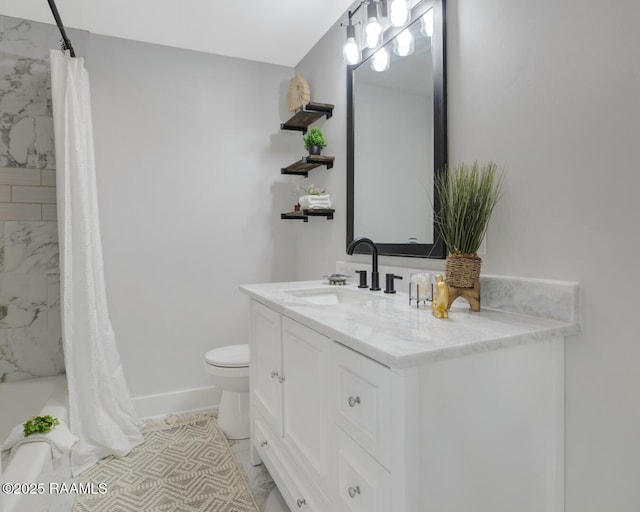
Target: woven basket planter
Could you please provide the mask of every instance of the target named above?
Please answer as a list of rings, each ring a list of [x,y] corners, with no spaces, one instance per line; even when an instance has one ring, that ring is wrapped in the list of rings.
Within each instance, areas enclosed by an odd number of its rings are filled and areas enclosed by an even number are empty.
[[[482,259],[477,256],[471,255],[455,255],[449,254],[446,260],[446,282],[451,286],[459,288],[472,288],[479,282]]]

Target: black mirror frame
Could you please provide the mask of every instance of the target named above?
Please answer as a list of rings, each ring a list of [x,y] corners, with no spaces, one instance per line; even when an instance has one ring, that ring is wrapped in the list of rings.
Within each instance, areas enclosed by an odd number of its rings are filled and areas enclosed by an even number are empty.
[[[430,2],[426,0],[412,9],[412,19],[416,20],[433,6],[434,12],[434,31],[432,36],[434,84],[433,95],[434,176],[445,173],[448,159],[447,122],[446,69],[446,0],[434,0]],[[356,68],[366,63],[373,53],[371,49],[363,52],[362,62],[353,66],[347,66],[347,241],[347,246],[354,240],[354,167],[355,163],[354,146],[354,133],[353,76]],[[434,224],[433,235],[434,244],[388,243],[376,243],[380,255],[444,259],[446,255],[443,241],[438,237]],[[403,28],[396,28],[385,33],[384,45],[388,45]],[[434,186],[434,208],[436,212],[440,207],[440,201]],[[367,252],[367,248],[361,244],[356,252]],[[360,236],[369,236],[366,232]]]

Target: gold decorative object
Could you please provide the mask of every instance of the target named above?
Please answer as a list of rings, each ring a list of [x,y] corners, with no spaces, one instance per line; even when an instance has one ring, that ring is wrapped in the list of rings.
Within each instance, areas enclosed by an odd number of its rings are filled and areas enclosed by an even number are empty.
[[[449,299],[449,287],[445,282],[442,275],[438,274],[435,278],[433,301],[432,302],[432,314],[437,318],[448,318],[448,308],[450,304]]]
[[[297,73],[291,80],[290,82],[287,99],[288,103],[288,107],[291,112],[298,112],[302,107],[310,102],[311,95],[309,86],[306,80],[301,74]]]
[[[461,288],[450,286],[448,290],[449,295],[448,302],[448,308],[450,308],[452,304],[458,297],[462,297],[468,301],[472,311],[476,312],[480,312],[480,284],[478,280],[472,288]]]

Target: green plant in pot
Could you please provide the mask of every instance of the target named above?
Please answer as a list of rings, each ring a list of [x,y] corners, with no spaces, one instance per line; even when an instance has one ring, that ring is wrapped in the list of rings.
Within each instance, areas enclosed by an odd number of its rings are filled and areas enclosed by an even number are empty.
[[[304,137],[304,147],[308,150],[310,155],[320,155],[322,149],[326,147],[326,142],[324,136],[322,132],[319,128],[315,127],[309,130]]]
[[[479,311],[480,307],[479,279],[482,260],[478,257],[477,252],[485,236],[491,215],[502,194],[504,171],[499,172],[495,163],[491,162],[481,164],[475,162],[471,165],[463,163],[459,164],[436,177],[434,183],[440,202],[440,206],[434,217],[436,232],[443,241],[447,250],[446,273],[446,281],[450,288],[449,297],[449,306],[459,295],[467,298],[473,310]]]

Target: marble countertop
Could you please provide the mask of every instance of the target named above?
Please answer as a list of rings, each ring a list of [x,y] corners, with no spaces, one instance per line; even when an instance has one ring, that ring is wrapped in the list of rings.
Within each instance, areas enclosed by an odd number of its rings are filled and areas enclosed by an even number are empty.
[[[480,313],[470,311],[467,303],[460,299],[454,303],[447,319],[437,319],[431,313],[430,306],[417,308],[409,305],[408,293],[399,292],[393,295],[359,289],[353,283],[338,287],[329,285],[324,281],[306,281],[300,282],[249,284],[240,286],[240,290],[259,302],[391,368],[409,368],[430,361],[448,358],[515,345],[540,341],[554,337],[576,334],[580,330],[577,321],[565,321],[483,307]],[[331,290],[336,288],[363,296],[363,301],[326,305],[315,304],[286,292],[313,288]]]

